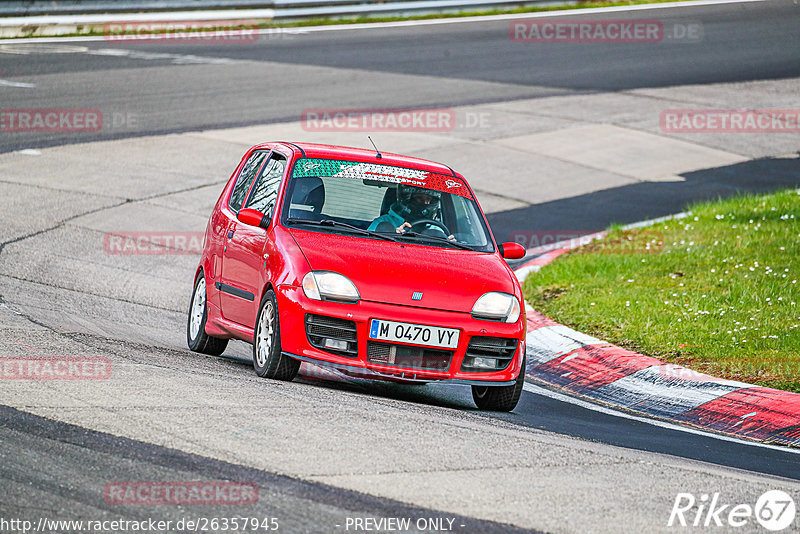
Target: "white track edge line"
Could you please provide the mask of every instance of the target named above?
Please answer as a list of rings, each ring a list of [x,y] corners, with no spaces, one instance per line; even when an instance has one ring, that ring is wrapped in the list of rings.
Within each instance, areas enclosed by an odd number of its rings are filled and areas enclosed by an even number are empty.
[[[305,27],[301,26],[260,29],[257,33],[261,35],[280,33],[306,33],[391,28],[411,26],[427,26],[447,24],[484,22],[538,18],[546,18],[562,16],[651,10],[681,7],[699,7],[731,4],[764,2],[768,0],[699,0],[695,1],[672,2],[656,4],[643,4],[628,6],[618,6],[602,8],[568,9],[555,11],[466,17],[454,17],[450,18],[387,22],[382,23],[344,24]],[[10,38],[0,39],[0,44],[11,43],[23,44],[34,43],[82,42],[102,41],[106,40],[106,36],[73,36],[71,37]],[[160,22],[170,22],[166,15]]]
[[[697,6],[697,7],[729,4],[736,3],[749,3],[764,2],[768,0],[696,0],[692,1],[670,2],[652,4],[643,4],[624,6],[556,10],[552,11],[478,16],[468,17],[453,17],[438,19],[430,19],[376,23],[349,24],[302,27],[296,28],[312,32],[333,31],[341,31],[350,29],[391,28],[395,27],[435,25],[465,23],[484,22],[538,18],[548,18],[569,15],[577,15],[594,14],[610,12],[622,12]]]
[[[727,435],[702,430],[645,416],[639,416],[610,408],[605,406],[553,391],[526,381],[523,389],[534,394],[541,395],[556,400],[608,415],[627,419],[670,430],[674,430],[720,440],[796,454],[800,454],[800,449],[786,446],[768,444],[760,442],[738,438]]]

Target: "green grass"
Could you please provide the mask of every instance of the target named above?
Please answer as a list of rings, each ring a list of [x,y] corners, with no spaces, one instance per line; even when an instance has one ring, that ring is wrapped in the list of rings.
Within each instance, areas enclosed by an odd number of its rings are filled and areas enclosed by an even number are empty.
[[[535,12],[543,12],[592,8],[665,3],[690,0],[634,0],[612,1],[590,0],[546,6],[531,6],[508,9],[497,9],[489,10],[402,16],[370,16],[321,18],[284,22],[265,22],[257,24],[258,29],[283,28],[301,28],[307,26],[313,26],[391,22],[411,20],[421,20],[511,14],[521,14]],[[60,37],[85,36],[103,36],[105,32],[102,25],[97,26],[87,25],[83,31],[60,35]],[[18,38],[45,37],[53,37],[48,35],[34,35],[39,28],[35,26],[31,26],[26,34]],[[252,29],[254,25],[237,25],[233,21],[229,27],[225,27],[227,31],[242,29]],[[187,29],[184,33],[199,32],[203,29]],[[115,35],[130,35],[136,32],[123,32]],[[1,38],[0,41],[11,40],[19,37]],[[168,32],[157,31],[153,34]]]
[[[800,232],[800,192],[790,190],[764,196],[743,196],[690,206],[689,217],[628,231],[613,226],[607,238],[568,253],[528,278],[524,286],[525,297],[535,309],[562,323],[615,344],[713,375],[800,393]]]

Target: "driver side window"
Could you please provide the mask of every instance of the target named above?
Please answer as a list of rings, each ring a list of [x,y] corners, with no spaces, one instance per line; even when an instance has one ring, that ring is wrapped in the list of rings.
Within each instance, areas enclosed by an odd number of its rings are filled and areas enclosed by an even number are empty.
[[[229,206],[233,211],[238,213],[249,190],[255,176],[268,152],[259,151],[254,153],[249,157],[238,176],[229,200]]]
[[[280,154],[273,152],[271,157],[264,166],[256,183],[245,207],[258,210],[263,213],[268,217],[271,217],[274,209],[278,191],[282,177],[286,168],[286,158]]]

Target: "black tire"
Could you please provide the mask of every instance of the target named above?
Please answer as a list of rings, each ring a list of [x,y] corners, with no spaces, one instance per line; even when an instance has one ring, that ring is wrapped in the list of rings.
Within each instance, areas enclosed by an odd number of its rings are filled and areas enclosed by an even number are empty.
[[[276,297],[272,290],[268,290],[261,301],[254,329],[253,354],[253,365],[258,376],[277,380],[290,381],[297,375],[301,362],[283,354],[281,347],[279,317]]]
[[[526,367],[526,357],[523,358],[521,369],[519,374],[513,385],[507,386],[472,386],[473,399],[480,410],[510,412],[517,406],[524,384],[524,379]]]
[[[196,281],[194,287],[187,320],[187,342],[189,347],[192,351],[209,355],[218,356],[222,354],[227,346],[228,340],[209,336],[205,331],[205,327],[207,320],[206,288],[204,274],[201,272]]]

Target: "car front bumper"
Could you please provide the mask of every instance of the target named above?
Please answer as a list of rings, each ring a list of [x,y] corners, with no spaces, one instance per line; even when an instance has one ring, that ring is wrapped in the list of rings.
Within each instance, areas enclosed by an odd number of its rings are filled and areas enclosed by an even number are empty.
[[[300,360],[332,366],[363,377],[412,382],[417,381],[424,382],[440,380],[456,381],[470,384],[511,385],[518,376],[525,351],[525,318],[523,313],[515,324],[474,319],[471,314],[365,301],[354,303],[342,303],[309,299],[300,287],[286,285],[279,287],[277,292],[282,350],[290,356]],[[413,344],[379,342],[369,339],[369,327],[371,319],[377,319],[447,328],[457,328],[460,332],[456,349],[425,349]],[[352,323],[355,327],[355,339],[347,354],[340,350],[321,347],[319,341],[322,336],[309,335],[308,320],[319,316]],[[467,365],[474,361],[477,346],[487,339],[493,342],[504,341],[508,347],[505,353],[508,364],[500,370],[475,370]],[[420,353],[419,357],[394,357],[395,353]],[[393,353],[392,357],[376,356],[378,349]],[[397,350],[388,346],[395,345]]]

